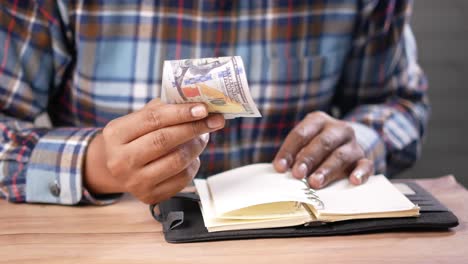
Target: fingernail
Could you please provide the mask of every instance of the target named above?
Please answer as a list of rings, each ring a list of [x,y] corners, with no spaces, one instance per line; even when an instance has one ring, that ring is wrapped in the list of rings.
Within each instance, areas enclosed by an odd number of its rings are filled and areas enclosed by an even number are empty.
[[[223,119],[219,116],[212,116],[207,119],[207,126],[212,129],[219,128],[223,125]]]
[[[193,117],[198,118],[203,117],[207,115],[207,111],[205,107],[201,105],[198,105],[191,108],[191,113]]]
[[[200,135],[200,137],[204,142],[208,142],[209,138],[209,133],[205,133],[205,134]]]
[[[287,170],[288,168],[288,163],[286,159],[283,158],[279,160],[278,163],[279,167],[283,170]]]
[[[357,171],[354,175],[356,179],[358,184],[361,184],[362,183],[363,173],[361,171]]]
[[[305,163],[301,163],[298,167],[298,172],[300,177],[302,178],[306,177],[307,171],[308,169],[306,164]]]
[[[312,174],[311,176],[318,185],[319,187],[323,185],[325,177],[323,173],[319,172]]]

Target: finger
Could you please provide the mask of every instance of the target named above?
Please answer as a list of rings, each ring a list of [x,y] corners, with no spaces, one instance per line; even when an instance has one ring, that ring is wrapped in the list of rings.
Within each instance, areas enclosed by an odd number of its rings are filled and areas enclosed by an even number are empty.
[[[363,158],[362,152],[356,144],[349,143],[342,146],[335,150],[320,166],[315,172],[311,174],[308,180],[309,184],[314,188],[321,188],[338,179],[346,177],[347,175],[346,170],[351,166],[359,159]]]
[[[372,161],[366,158],[363,158],[358,161],[356,166],[350,175],[349,179],[351,183],[355,185],[359,185],[366,182],[370,176],[374,174],[374,166]]]
[[[142,166],[167,154],[174,148],[199,136],[206,133],[212,132],[221,128],[225,125],[225,121],[221,114],[211,116],[206,119],[163,128],[145,135],[127,144],[123,149],[132,155],[136,165]]]
[[[167,180],[162,182],[155,187],[153,191],[149,193],[148,197],[145,197],[144,202],[151,204],[157,203],[170,198],[179,192],[189,184],[196,175],[199,169],[200,165],[200,160],[196,159],[184,170],[175,176],[167,179]]]
[[[118,118],[113,120],[107,124],[103,131],[104,136],[109,139],[118,144],[124,144],[129,142],[150,132],[166,127],[198,120],[205,118],[208,114],[205,104],[196,103],[186,104],[165,104],[155,101],[157,102],[152,102],[140,110]]]
[[[208,133],[194,139],[178,147],[174,151],[163,157],[148,164],[141,169],[142,181],[151,182],[153,187],[162,182],[186,169],[195,159],[197,159],[205,148],[209,139]]]
[[[292,171],[294,177],[301,179],[307,176],[312,171],[313,171],[336,149],[350,141],[353,137],[353,131],[350,127],[341,125],[341,123],[335,123],[337,124],[326,125],[324,129],[315,137],[313,138],[311,142],[302,149],[295,158],[295,160]]]
[[[300,123],[289,133],[277,154],[273,162],[275,169],[279,172],[283,172],[287,171],[294,161],[294,159],[298,152],[316,135],[321,131],[327,119],[327,115],[320,112],[318,112],[309,115]]]

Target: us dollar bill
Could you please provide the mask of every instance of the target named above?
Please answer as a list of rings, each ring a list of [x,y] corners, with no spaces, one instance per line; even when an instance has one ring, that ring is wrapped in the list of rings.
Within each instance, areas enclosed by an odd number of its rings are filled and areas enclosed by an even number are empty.
[[[210,113],[222,113],[226,119],[230,119],[240,117],[262,117],[251,95],[246,76],[244,65],[241,56],[233,56],[231,57],[203,58],[197,59],[172,60],[164,61],[161,92],[161,100],[166,103],[175,104],[195,102],[201,102],[206,104]]]

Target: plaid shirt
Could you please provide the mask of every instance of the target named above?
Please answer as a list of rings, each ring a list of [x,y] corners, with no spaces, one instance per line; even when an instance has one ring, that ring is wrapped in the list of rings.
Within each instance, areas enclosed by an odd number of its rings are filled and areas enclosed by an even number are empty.
[[[252,95],[264,117],[229,120],[224,130],[212,134],[211,141],[203,154],[199,177],[251,163],[271,161],[290,130],[309,113],[320,109],[350,122],[360,145],[364,148],[367,156],[374,159],[377,171],[393,174],[409,166],[417,159],[428,115],[427,85],[425,77],[417,63],[414,39],[408,24],[412,2],[395,0],[239,1],[168,0],[164,1],[96,1],[0,0],[0,160],[0,196],[14,202],[34,202],[74,204],[84,200],[102,204],[110,200],[95,200],[82,186],[83,165],[86,148],[93,136],[112,119],[142,108],[150,100],[160,96],[162,61],[173,59],[240,55],[244,60]],[[44,111],[50,115],[54,128],[34,127],[34,119]]]

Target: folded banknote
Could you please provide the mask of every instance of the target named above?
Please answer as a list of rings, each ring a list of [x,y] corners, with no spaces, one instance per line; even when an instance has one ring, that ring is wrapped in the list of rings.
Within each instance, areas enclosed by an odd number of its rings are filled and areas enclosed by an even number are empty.
[[[163,70],[161,98],[163,102],[174,104],[197,102],[201,102],[206,104],[210,113],[222,113],[226,119],[230,119],[238,117],[262,117],[252,98],[247,81],[244,65],[241,57],[237,56],[227,57],[207,58],[164,61]]]

